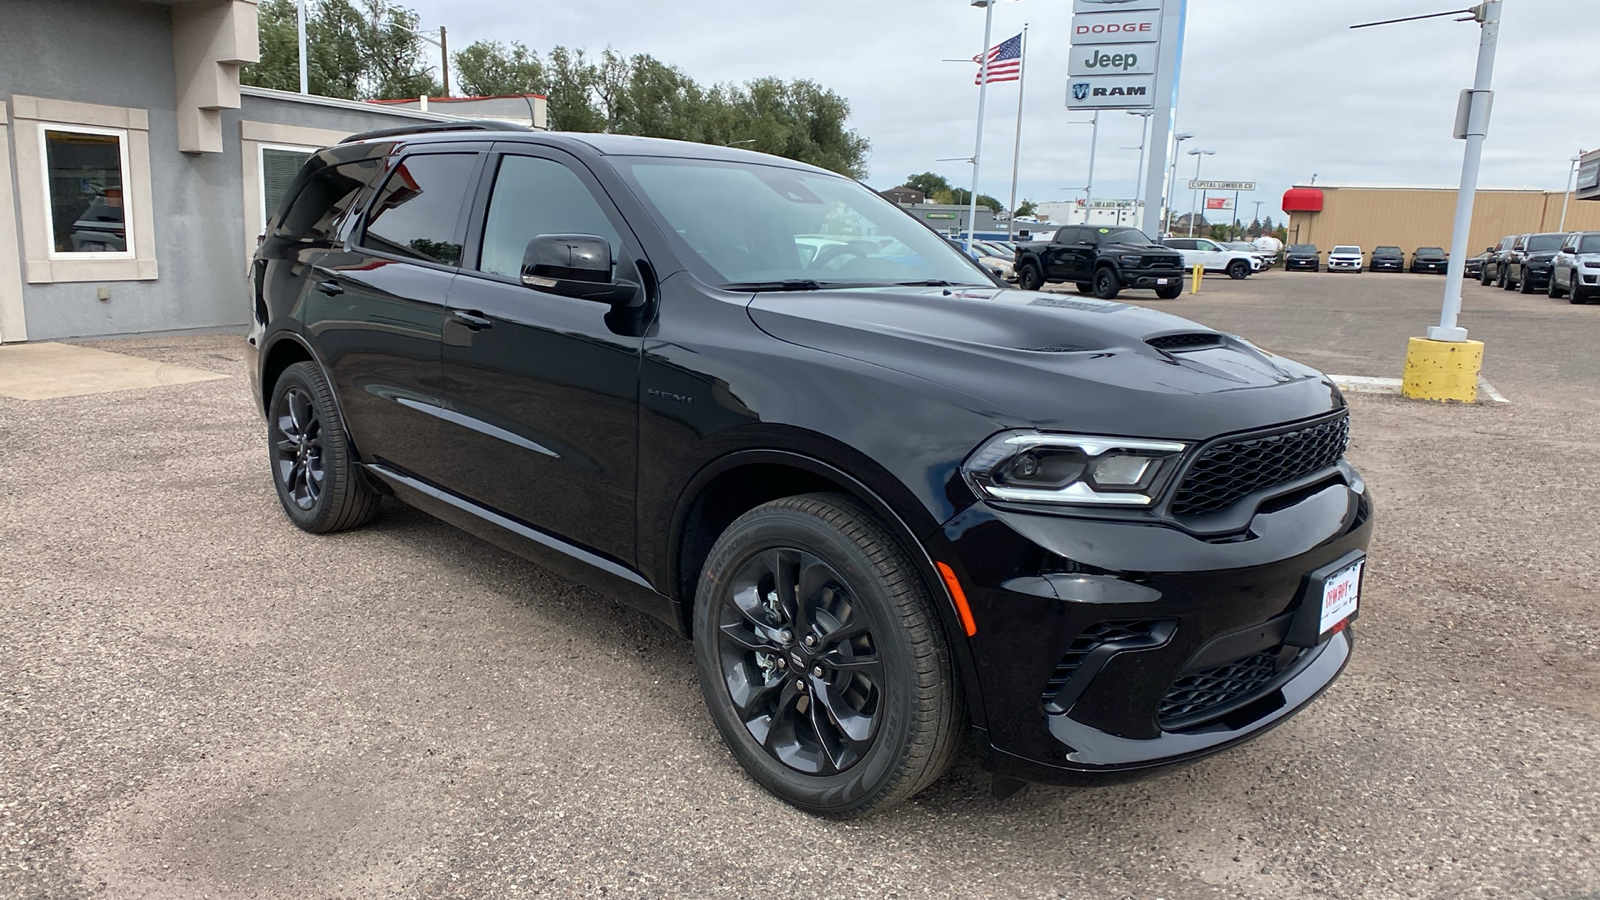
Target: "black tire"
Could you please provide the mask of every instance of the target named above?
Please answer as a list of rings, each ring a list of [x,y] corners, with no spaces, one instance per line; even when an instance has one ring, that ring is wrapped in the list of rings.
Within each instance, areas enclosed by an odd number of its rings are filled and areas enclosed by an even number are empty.
[[[1587,304],[1590,298],[1588,294],[1581,292],[1577,286],[1574,286],[1569,295],[1569,302],[1575,305]]]
[[[1558,285],[1554,270],[1553,269],[1547,286],[1547,296],[1552,299],[1560,299],[1568,293],[1561,290]]]
[[[1498,274],[1498,286],[1503,290],[1510,291],[1514,286],[1510,279],[1509,273],[1506,267],[1502,266]]]
[[[1025,263],[1018,272],[1018,288],[1027,291],[1037,291],[1041,289],[1044,283],[1042,273],[1037,265],[1030,263]]]
[[[273,386],[268,417],[268,441],[275,487],[285,513],[296,526],[310,533],[326,533],[358,527],[372,520],[381,499],[360,473],[333,395],[321,368],[312,362],[301,362],[287,367]]]
[[[1489,286],[1491,283],[1491,279],[1486,263],[1484,267],[1481,271],[1479,278],[1480,284],[1484,286]]]
[[[1173,286],[1158,288],[1156,290],[1157,297],[1164,300],[1170,300],[1179,298],[1182,293],[1183,287],[1181,283]]]
[[[1228,265],[1226,269],[1226,274],[1231,278],[1235,280],[1241,280],[1247,278],[1251,274],[1249,264],[1241,260],[1235,260]]]
[[[911,561],[877,518],[843,494],[809,494],[771,501],[741,516],[715,541],[698,585],[694,621],[694,647],[702,691],[712,718],[735,757],[758,783],[786,802],[817,815],[851,817],[903,802],[943,776],[958,748],[966,714],[943,626]],[[859,628],[864,631],[834,642],[826,636]],[[778,596],[779,575],[791,587]],[[809,595],[815,603],[793,602]]]
[[[1094,290],[1094,285],[1090,282],[1076,282],[1075,285],[1076,290],[1081,294],[1092,294]]]
[[[1115,270],[1109,266],[1103,266],[1096,270],[1093,281],[1094,295],[1100,299],[1111,300],[1119,295],[1121,288],[1121,282]]]
[[[1519,292],[1523,294],[1531,294],[1534,292],[1533,283],[1527,272],[1525,270],[1518,286]]]

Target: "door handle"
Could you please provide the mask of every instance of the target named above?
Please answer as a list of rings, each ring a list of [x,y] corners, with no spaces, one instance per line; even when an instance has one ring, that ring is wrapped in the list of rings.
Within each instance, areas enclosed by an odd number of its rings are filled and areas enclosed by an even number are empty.
[[[493,320],[476,311],[451,310],[451,316],[452,320],[472,330],[480,330],[492,327]]]
[[[345,291],[340,284],[336,281],[329,279],[320,282],[316,284],[316,289],[328,296],[333,296],[341,294]]]

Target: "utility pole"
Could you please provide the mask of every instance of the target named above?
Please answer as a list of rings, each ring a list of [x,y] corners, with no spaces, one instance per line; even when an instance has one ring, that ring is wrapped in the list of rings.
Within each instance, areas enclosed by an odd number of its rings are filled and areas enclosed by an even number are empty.
[[[1176,171],[1181,149],[1181,142],[1194,137],[1193,133],[1177,133],[1172,136],[1173,143],[1171,165],[1167,187],[1163,195],[1162,201],[1166,211],[1166,225],[1160,238],[1172,231],[1175,217],[1173,206],[1176,195]]]
[[[1188,235],[1193,238],[1200,193],[1197,187],[1193,191],[1191,214],[1189,222]],[[1199,180],[1202,159],[1206,155],[1215,155],[1215,151],[1196,148],[1188,151],[1189,155],[1194,156],[1196,160],[1195,181]]]
[[[439,29],[439,44],[441,55],[443,97],[451,97],[450,72],[450,62],[446,27],[441,25]]]
[[[1091,152],[1089,157],[1088,176],[1086,185],[1085,214],[1084,225],[1089,224],[1089,218],[1092,209],[1093,193],[1093,182],[1098,134],[1099,112],[1097,111],[1093,114],[1092,121]]]
[[[1255,212],[1253,221],[1259,226],[1261,221],[1259,211],[1263,201],[1253,201],[1255,208]]]

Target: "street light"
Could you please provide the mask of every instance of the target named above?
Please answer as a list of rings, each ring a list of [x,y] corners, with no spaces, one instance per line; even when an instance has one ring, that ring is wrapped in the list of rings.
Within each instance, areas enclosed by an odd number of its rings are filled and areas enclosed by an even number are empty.
[[[1209,155],[1215,155],[1216,151],[1197,148],[1188,151],[1189,155],[1196,157],[1195,181],[1199,180],[1201,164],[1203,157]],[[1191,215],[1189,225],[1189,237],[1194,236],[1194,228],[1198,207],[1199,189],[1195,188],[1193,192]]]
[[[1163,194],[1163,204],[1166,209],[1167,222],[1164,232],[1168,233],[1172,232],[1173,218],[1173,202],[1175,198],[1176,184],[1176,167],[1178,163],[1182,142],[1193,137],[1193,133],[1176,133],[1172,136],[1174,141],[1171,166],[1167,189]]]
[[[1141,130],[1140,143],[1137,148],[1140,152],[1138,168],[1136,172],[1136,188],[1134,194],[1134,214],[1136,223],[1138,219],[1139,200],[1142,196],[1145,151],[1146,147],[1146,137],[1149,119],[1154,113],[1141,111],[1127,111],[1127,115],[1141,117]],[[1117,224],[1121,224],[1121,213],[1119,208],[1117,216]]]

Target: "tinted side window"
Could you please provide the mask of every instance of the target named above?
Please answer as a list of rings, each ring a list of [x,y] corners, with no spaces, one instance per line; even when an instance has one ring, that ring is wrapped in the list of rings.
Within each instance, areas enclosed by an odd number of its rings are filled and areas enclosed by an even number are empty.
[[[1076,243],[1080,238],[1080,229],[1075,227],[1062,227],[1057,232],[1055,236],[1054,243],[1064,245]]]
[[[379,160],[365,160],[323,168],[309,176],[280,220],[274,233],[280,236],[318,241],[330,241],[338,223],[356,200],[359,193],[379,172]]]
[[[621,257],[621,242],[617,231],[590,190],[570,168],[554,160],[524,156],[505,156],[501,160],[488,208],[478,268],[484,272],[514,278],[519,276],[524,253],[530,240],[542,234],[585,234],[603,236],[611,243],[613,259]]]
[[[459,241],[459,219],[476,159],[475,153],[410,156],[398,165],[380,190],[369,212],[362,244],[367,248],[399,256],[452,266],[460,264],[462,247]]]

